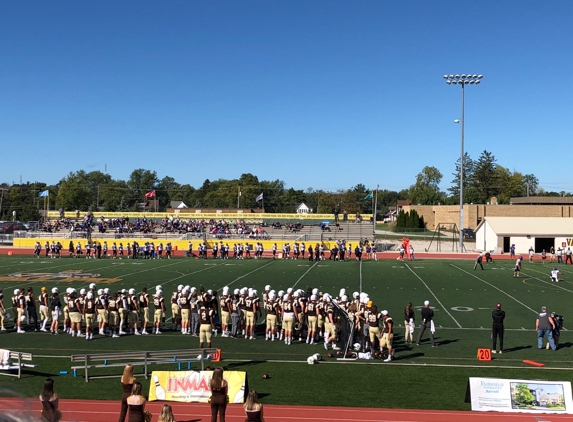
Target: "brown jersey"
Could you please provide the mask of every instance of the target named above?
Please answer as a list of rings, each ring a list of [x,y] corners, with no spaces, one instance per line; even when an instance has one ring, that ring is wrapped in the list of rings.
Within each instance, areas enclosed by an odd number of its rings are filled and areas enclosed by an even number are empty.
[[[371,308],[367,308],[364,312],[364,316],[366,324],[367,324],[371,327],[378,327],[379,325],[380,315],[377,308],[375,306]]]
[[[228,296],[222,296],[219,301],[220,308],[222,312],[227,312],[227,314],[230,310],[229,304],[230,300]]]
[[[317,316],[319,311],[317,303],[314,301],[312,301],[308,303],[306,310],[306,314],[309,316]]]
[[[89,314],[94,314],[95,312],[95,300],[93,299],[85,299],[84,304],[84,313]]]
[[[265,301],[264,304],[265,311],[267,315],[276,315],[277,313],[277,304],[275,301],[268,299],[270,300]]]
[[[212,322],[213,314],[213,310],[202,307],[199,312],[199,320],[200,324],[211,324]]]
[[[179,299],[179,305],[181,309],[190,310],[191,306],[189,298],[187,295],[182,295]]]
[[[383,333],[393,334],[393,320],[391,316],[390,315],[386,315],[382,317],[383,327]]]
[[[153,297],[153,304],[155,309],[163,311],[165,308],[164,302],[165,302],[164,298],[163,296],[155,295]]]

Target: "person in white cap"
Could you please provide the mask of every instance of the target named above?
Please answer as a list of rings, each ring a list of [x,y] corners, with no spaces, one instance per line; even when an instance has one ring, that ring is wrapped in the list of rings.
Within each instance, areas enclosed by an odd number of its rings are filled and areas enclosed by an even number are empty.
[[[434,313],[430,306],[430,302],[426,300],[424,303],[424,308],[421,309],[422,321],[420,325],[420,331],[417,340],[417,344],[419,347],[422,336],[427,328],[429,331],[430,339],[433,347],[437,347],[432,330],[432,322],[434,317]]]

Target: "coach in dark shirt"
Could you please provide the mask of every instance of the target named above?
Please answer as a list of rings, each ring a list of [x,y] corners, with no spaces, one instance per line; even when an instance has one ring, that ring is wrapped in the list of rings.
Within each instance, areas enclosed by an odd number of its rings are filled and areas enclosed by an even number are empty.
[[[505,311],[501,310],[501,303],[497,303],[496,308],[492,312],[492,318],[493,322],[492,331],[492,338],[493,344],[492,349],[492,353],[496,353],[496,346],[498,335],[500,344],[499,353],[501,354],[503,349],[504,327]]]
[[[419,347],[422,336],[427,328],[429,331],[430,339],[433,347],[437,346],[434,339],[433,333],[431,328],[434,315],[433,311],[430,307],[430,302],[425,300],[424,304],[424,308],[421,309],[422,321],[420,327],[420,331],[417,340],[417,344]]]

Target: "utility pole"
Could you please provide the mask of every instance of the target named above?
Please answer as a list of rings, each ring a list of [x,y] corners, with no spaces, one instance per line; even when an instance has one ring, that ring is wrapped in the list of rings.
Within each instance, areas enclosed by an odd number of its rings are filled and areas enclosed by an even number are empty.
[[[2,211],[3,195],[4,191],[8,191],[10,189],[6,188],[0,188],[0,219],[2,215]]]

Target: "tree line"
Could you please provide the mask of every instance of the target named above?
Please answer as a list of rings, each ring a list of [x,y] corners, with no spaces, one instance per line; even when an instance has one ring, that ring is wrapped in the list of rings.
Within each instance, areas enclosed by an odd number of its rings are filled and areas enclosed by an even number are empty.
[[[17,219],[23,221],[39,219],[45,201],[49,200],[49,209],[54,210],[108,212],[141,211],[146,199],[145,194],[154,191],[158,211],[162,212],[169,208],[172,201],[183,201],[189,208],[220,209],[234,209],[239,205],[240,209],[261,208],[263,201],[255,201],[262,193],[266,212],[281,213],[294,213],[299,203],[304,203],[315,213],[327,213],[347,211],[349,215],[373,212],[373,202],[368,195],[373,192],[360,183],[349,189],[341,189],[334,192],[311,188],[305,190],[290,188],[281,180],[259,180],[257,176],[247,173],[236,179],[205,180],[199,188],[186,183],[180,183],[168,175],[160,179],[155,171],[144,169],[135,169],[127,180],[114,179],[108,174],[98,171],[86,172],[82,170],[71,172],[54,185],[40,182],[10,185],[6,183],[0,184],[0,220],[12,219],[12,213],[16,210]],[[534,196],[572,196],[564,192],[548,192],[539,187],[539,180],[532,174],[523,174],[498,164],[493,154],[485,150],[475,161],[466,152],[463,162],[464,203],[486,204],[494,195],[500,204],[508,204],[511,197]],[[378,190],[377,201],[378,219],[399,201],[407,198],[415,205],[459,204],[459,174],[460,162],[458,158],[451,186],[446,192],[439,190],[443,175],[436,167],[426,166],[416,177],[415,183],[407,189],[396,191],[385,189]],[[39,192],[49,191],[49,198],[39,197]]]

